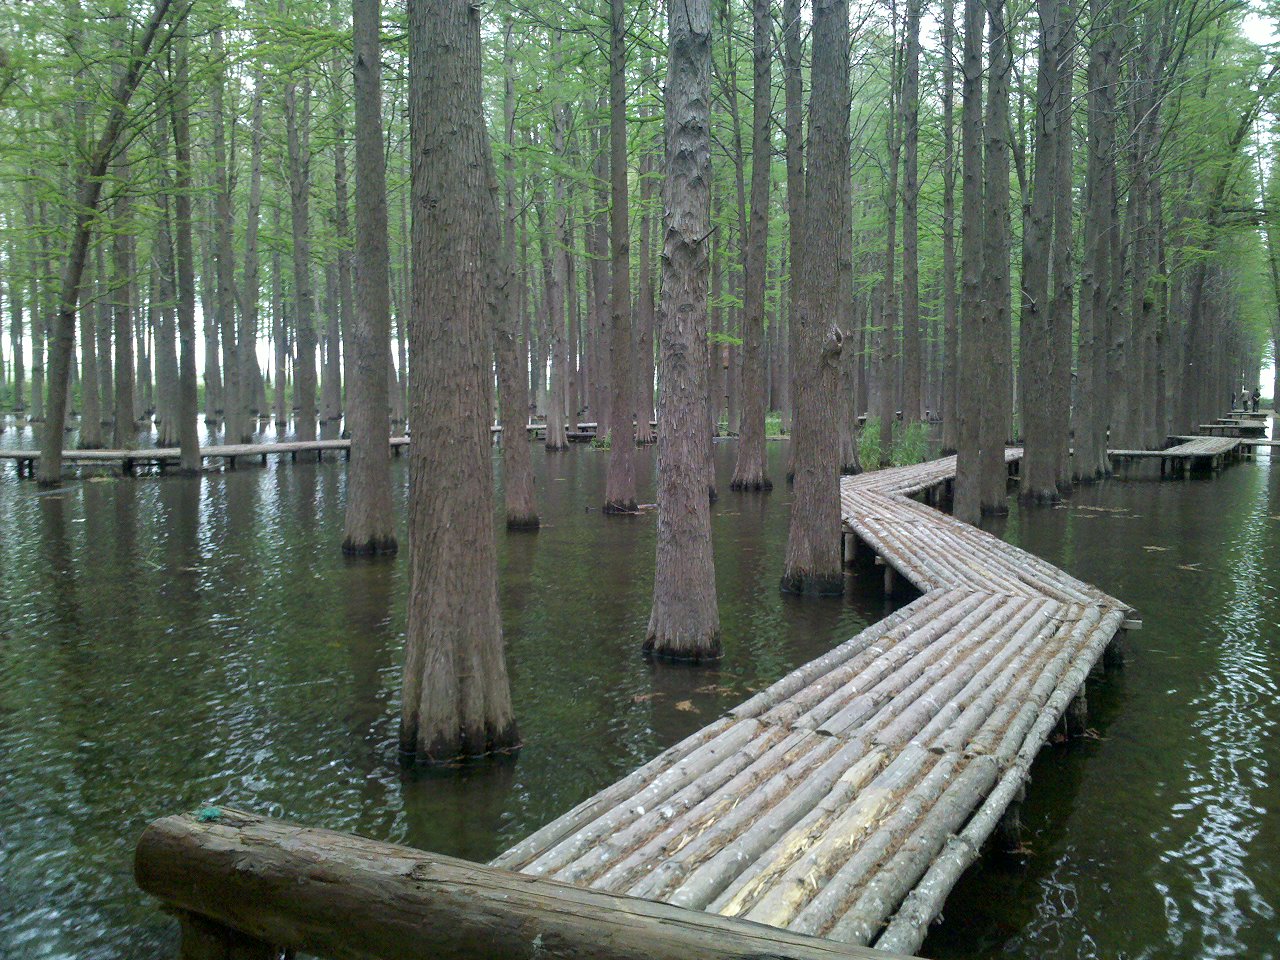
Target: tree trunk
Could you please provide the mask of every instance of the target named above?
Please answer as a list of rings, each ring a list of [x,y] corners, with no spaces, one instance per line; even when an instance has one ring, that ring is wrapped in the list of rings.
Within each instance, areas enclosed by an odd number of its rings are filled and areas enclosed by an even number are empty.
[[[88,298],[89,285],[83,278],[80,302],[80,314],[81,396],[82,402],[79,445],[80,449],[94,449],[103,447],[103,443],[98,374],[96,315],[95,305]],[[97,289],[105,290],[104,278],[97,276]]]
[[[742,409],[737,454],[731,488],[738,490],[768,490],[773,486],[766,472],[765,444],[766,383],[763,359],[767,257],[768,211],[772,155],[770,135],[771,91],[770,63],[772,51],[772,19],[769,0],[752,0],[753,36],[753,81],[752,170],[749,225],[744,266],[744,286],[742,374]]]
[[[834,320],[841,311],[839,263],[845,248],[842,179],[849,177],[849,0],[815,0],[813,15],[812,93],[810,100],[810,152],[803,219],[805,230],[805,254],[800,309],[795,319],[795,362],[794,490],[785,563],[780,587],[787,592],[839,595],[844,589],[840,554],[839,449],[834,442],[842,333]]]
[[[603,511],[607,514],[635,514],[636,508],[634,399],[632,395],[635,381],[632,359],[633,338],[630,281],[629,199],[626,121],[626,61],[625,0],[610,0],[610,227],[612,280],[610,336],[611,442]]]
[[[1072,473],[1070,445],[1071,441],[1073,311],[1075,290],[1073,196],[1074,181],[1072,123],[1072,93],[1075,59],[1074,22],[1076,11],[1074,0],[1059,0],[1058,25],[1059,54],[1056,59],[1057,96],[1054,121],[1056,125],[1054,169],[1055,173],[1052,253],[1052,276],[1053,294],[1049,332],[1053,345],[1049,372],[1052,385],[1046,396],[1049,408],[1048,431],[1054,443],[1054,478],[1059,495],[1070,491]]]
[[[503,480],[507,529],[536,530],[539,525],[529,444],[526,434],[528,407],[527,377],[520,356],[521,312],[518,292],[521,277],[516,260],[517,209],[515,195],[515,87],[511,39],[514,23],[509,19],[504,25],[504,109],[505,133],[508,149],[504,162],[503,274],[500,278],[495,356],[499,385],[499,400],[502,429]]]
[[[133,344],[133,265],[127,227],[128,201],[121,195],[116,201],[112,241],[114,352],[114,381],[115,385],[113,446],[118,449],[132,448],[135,444],[135,393]],[[51,368],[49,392],[50,408],[52,412],[55,395],[65,394],[65,388],[59,389]],[[122,152],[120,159],[122,180],[127,180],[127,160]]]
[[[407,761],[434,763],[517,748],[518,735],[511,706],[498,601],[496,547],[492,518],[489,361],[492,351],[485,287],[493,275],[485,266],[501,241],[489,183],[496,179],[488,153],[481,83],[480,9],[467,0],[409,0],[409,59],[413,152],[412,179],[414,271],[410,337],[413,389],[411,465],[411,576],[400,732],[400,752]]]
[[[227,81],[221,28],[212,31],[211,51],[216,72],[211,85],[211,109],[213,132],[213,219],[216,284],[215,306],[222,346],[223,404],[224,440],[229,443],[236,442],[243,434],[242,411],[245,406],[242,397],[240,353],[242,345],[237,344],[236,316],[233,185],[228,163],[224,93]],[[239,98],[235,96],[236,86],[232,86],[232,113]],[[251,345],[243,345],[243,349],[252,349]]]
[[[793,436],[788,451],[794,458],[794,438],[793,425],[796,385],[794,360],[797,340],[797,319],[801,286],[798,279],[802,265],[804,196],[803,127],[803,32],[801,0],[783,0],[784,144],[787,183],[788,239],[788,259],[789,263],[787,336],[784,344],[786,361],[783,373],[787,383],[788,407],[785,429]],[[788,468],[788,480],[793,476],[793,469]]]
[[[1061,0],[1037,0],[1040,27],[1035,112],[1034,170],[1029,210],[1024,227],[1022,247],[1022,285],[1020,329],[1022,435],[1025,450],[1019,496],[1024,502],[1052,502],[1059,499],[1056,470],[1057,437],[1052,433],[1057,422],[1053,416],[1054,393],[1052,372],[1056,342],[1053,327],[1054,317],[1049,297],[1049,273],[1056,176],[1059,99],[1057,60],[1060,54],[1058,14]]]
[[[388,228],[382,122],[380,39],[381,23],[380,0],[353,0],[356,207],[355,296],[353,323],[344,330],[349,375],[348,382],[347,428],[352,440],[348,474],[343,553],[350,555],[392,554],[398,550],[393,511],[389,438],[389,412],[388,357],[390,326]]]
[[[892,465],[893,426],[898,408],[896,402],[897,363],[895,353],[898,297],[895,278],[896,242],[901,144],[900,118],[897,109],[902,97],[895,41],[890,83],[890,97],[886,118],[888,173],[886,186],[885,247],[885,267],[881,290],[882,315],[875,338],[875,359],[878,396],[877,413],[879,420],[879,467]],[[896,42],[896,5],[892,19]]]
[[[1007,514],[1007,467],[1003,453],[1011,428],[1011,338],[1010,249],[1011,245],[1009,159],[1009,95],[1010,53],[1004,18],[1004,0],[987,0],[989,29],[989,60],[987,113],[985,123],[985,169],[986,177],[984,207],[987,218],[984,235],[983,274],[987,314],[985,352],[992,369],[993,388],[986,396],[980,437],[981,505],[983,513]]]
[[[282,265],[279,249],[272,247],[272,330],[274,362],[273,416],[278,438],[287,426],[287,411],[286,402],[289,349],[288,322],[283,289]],[[277,236],[281,235],[279,206],[273,206],[273,231]]]
[[[299,109],[297,84],[288,82],[285,89],[285,104],[291,208],[295,313],[294,404],[297,410],[295,433],[299,440],[315,440],[317,423],[316,396],[316,337],[312,315],[313,301],[310,260],[309,218],[310,164],[309,129],[310,125],[309,92],[305,85],[301,93],[302,105]]]
[[[962,69],[962,295],[959,352],[952,366],[959,374],[957,402],[957,471],[954,486],[953,515],[967,523],[977,523],[981,516],[981,480],[980,451],[983,408],[993,386],[989,358],[986,354],[986,328],[981,289],[983,258],[982,136],[983,132],[981,79],[984,15],[982,0],[964,0],[964,39]]]
[[[955,185],[954,100],[954,0],[944,0],[942,18],[943,52],[943,76],[942,85],[944,150],[943,155],[942,272],[944,337],[940,413],[943,420],[941,450],[942,455],[954,453],[958,443],[958,385],[961,377],[957,320],[954,189]]]
[[[691,0],[668,5],[669,59],[666,87],[667,168],[664,193],[665,233],[659,318],[658,525],[653,602],[643,650],[659,656],[696,661],[717,659],[721,652],[706,470],[707,294],[710,226],[710,115],[711,27],[710,0]]]
[[[193,253],[191,196],[193,179],[191,168],[189,118],[188,40],[182,35],[178,40],[174,64],[171,109],[175,157],[175,271],[177,300],[176,307],[178,334],[180,346],[178,414],[181,469],[188,474],[198,472],[202,465],[199,450],[198,423],[198,393],[196,355],[194,257]]]
[[[245,218],[243,279],[239,290],[240,298],[238,341],[241,346],[238,352],[239,403],[235,418],[238,428],[234,436],[228,431],[228,442],[252,442],[256,428],[257,390],[261,375],[258,365],[256,351],[258,337],[260,280],[258,242],[261,195],[263,135],[263,98],[261,88],[262,81],[259,77],[255,81],[251,119],[251,161],[249,195]]]
[[[919,79],[921,0],[907,0],[904,73],[901,100],[903,151],[903,278],[902,302],[903,342],[903,418],[904,430],[924,417],[923,390],[924,376],[920,313],[918,252],[919,238],[918,213],[919,180],[917,156],[918,152]]]

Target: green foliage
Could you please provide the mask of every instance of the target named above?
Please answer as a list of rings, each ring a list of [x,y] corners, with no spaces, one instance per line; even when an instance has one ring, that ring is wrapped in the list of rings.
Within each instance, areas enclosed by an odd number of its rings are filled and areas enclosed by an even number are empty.
[[[611,433],[607,432],[602,436],[597,436],[589,442],[590,448],[598,450],[610,450],[612,443]]]
[[[905,425],[895,423],[893,442],[890,459],[893,466],[904,466],[925,462],[928,458],[927,426],[922,423],[915,422]],[[880,462],[880,420],[876,417],[869,417],[861,431],[859,438],[859,453],[864,469],[871,470],[877,469]]]

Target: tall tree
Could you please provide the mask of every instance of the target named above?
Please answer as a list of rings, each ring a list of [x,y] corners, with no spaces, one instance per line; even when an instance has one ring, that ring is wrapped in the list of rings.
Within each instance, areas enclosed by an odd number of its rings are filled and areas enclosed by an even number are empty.
[[[512,35],[515,22],[508,20],[504,25],[504,113],[506,146],[503,183],[503,273],[494,286],[498,293],[495,350],[502,432],[503,480],[507,528],[518,530],[534,530],[540,525],[534,495],[534,483],[529,444],[525,436],[528,411],[528,381],[520,349],[521,315],[519,296],[520,275],[516,252],[517,211],[516,202],[516,108]]]
[[[849,6],[848,0],[815,0],[813,11],[809,151],[803,219],[806,242],[799,310],[795,318],[795,363],[794,490],[785,563],[781,583],[784,592],[838,594],[844,591],[838,532],[840,521],[838,448],[831,440],[837,435],[835,394],[838,385],[842,334],[834,319],[841,311],[839,263],[844,243],[841,182],[850,169]]]
[[[902,406],[904,427],[921,419],[924,415],[923,392],[924,371],[923,367],[919,285],[919,226],[918,221],[919,175],[918,165],[920,38],[922,0],[907,0],[903,78],[900,109],[901,115],[903,178],[903,279],[902,302],[903,344],[903,379]]]
[[[771,91],[772,19],[769,0],[752,0],[753,36],[753,103],[750,213],[744,270],[744,298],[742,328],[742,407],[737,454],[731,488],[738,490],[768,490],[773,486],[767,475],[765,452],[766,381],[763,355],[769,195],[772,155],[770,135]]]
[[[388,352],[390,328],[389,254],[381,85],[381,0],[353,0],[353,61],[355,112],[356,233],[354,318],[346,345],[349,368],[347,422],[352,441],[348,474],[343,553],[356,555],[387,554],[398,551],[392,503],[389,428]]]
[[[660,308],[657,319],[659,347],[658,476],[658,527],[653,602],[643,650],[660,656],[695,661],[717,659],[722,653],[711,536],[706,467],[707,384],[707,292],[709,279],[711,154],[710,120],[711,28],[710,0],[691,0],[668,5],[669,57],[665,91],[666,127],[665,231]]]
[[[951,366],[959,375],[957,398],[957,463],[953,511],[957,518],[972,524],[981,518],[980,442],[984,400],[991,391],[990,358],[986,356],[986,321],[981,292],[984,229],[982,167],[982,144],[983,124],[981,83],[984,16],[982,0],[964,0],[963,13],[964,30],[962,64],[962,191],[961,233],[962,247],[962,295],[958,353]]]
[[[635,451],[635,431],[632,420],[636,406],[632,396],[635,383],[632,365],[632,321],[630,275],[629,206],[626,110],[626,65],[625,0],[610,0],[610,53],[609,114],[610,172],[611,306],[609,372],[611,391],[611,443],[606,483],[604,510],[605,514],[632,514],[636,512],[634,455]]]
[[[468,0],[409,0],[414,273],[410,326],[413,390],[411,422],[416,441],[411,448],[411,573],[400,738],[402,757],[427,764],[516,748],[519,737],[511,706],[498,597],[490,456],[491,350],[486,286],[494,276],[485,266],[499,248],[500,236],[490,183],[496,179],[485,128],[481,77],[480,8]]]

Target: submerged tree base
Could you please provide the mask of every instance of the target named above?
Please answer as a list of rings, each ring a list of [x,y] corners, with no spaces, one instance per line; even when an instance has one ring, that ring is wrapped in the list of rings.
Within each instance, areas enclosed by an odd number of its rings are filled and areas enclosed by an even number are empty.
[[[514,756],[523,747],[514,719],[504,729],[496,730],[489,726],[471,730],[459,728],[453,735],[438,733],[427,747],[407,748],[405,742],[413,743],[416,738],[416,730],[408,736],[402,731],[398,758],[402,767],[439,767],[456,766],[488,759],[500,759]]]
[[[639,513],[638,504],[634,499],[629,501],[607,501],[602,508],[603,514],[618,516],[635,515]]]
[[[526,531],[530,532],[537,531],[540,527],[540,517],[536,514],[530,515],[508,515],[506,522],[506,528],[510,531]]]
[[[730,483],[730,490],[745,492],[764,492],[771,491],[773,487],[772,481],[766,476],[761,474],[755,476],[742,478],[736,477]]]
[[[344,555],[354,557],[381,556],[393,555],[398,553],[398,542],[395,536],[375,537],[360,541],[354,541],[350,538],[345,539],[342,545],[342,551]]]
[[[684,633],[661,637],[652,631],[646,636],[642,649],[642,654],[647,657],[695,665],[717,661],[723,657],[720,631],[718,629],[700,635]]]
[[[839,596],[844,593],[844,574],[819,574],[803,572],[782,575],[780,582],[780,588],[783,593],[814,596]]]

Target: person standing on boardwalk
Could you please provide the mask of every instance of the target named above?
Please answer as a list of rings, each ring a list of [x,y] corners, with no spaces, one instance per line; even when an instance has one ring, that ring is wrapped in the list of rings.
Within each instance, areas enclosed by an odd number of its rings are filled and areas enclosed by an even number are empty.
[[[1253,392],[1251,397],[1252,403],[1252,412],[1257,413],[1259,409],[1259,405],[1261,396],[1261,389],[1259,385]]]

